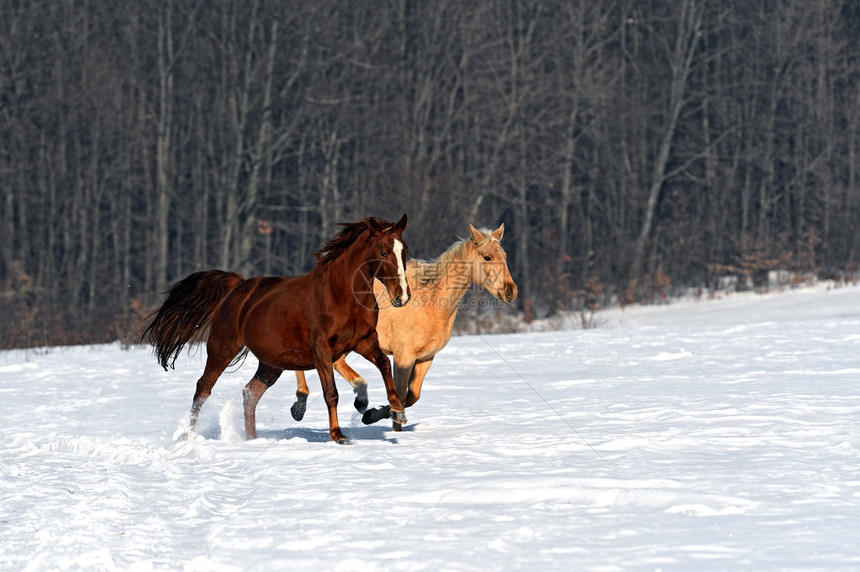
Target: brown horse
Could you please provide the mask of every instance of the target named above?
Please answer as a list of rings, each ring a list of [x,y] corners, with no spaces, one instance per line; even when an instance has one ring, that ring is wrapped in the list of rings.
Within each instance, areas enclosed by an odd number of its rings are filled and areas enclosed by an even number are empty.
[[[380,306],[377,332],[381,350],[394,357],[394,378],[400,400],[407,408],[419,400],[424,379],[435,356],[450,340],[454,320],[461,301],[470,286],[476,284],[486,289],[495,297],[505,302],[512,302],[517,297],[517,288],[507,267],[506,254],[500,244],[504,230],[504,224],[494,231],[483,229],[479,230],[470,225],[470,238],[458,242],[433,261],[410,261],[406,267],[407,277],[412,289],[412,301],[402,309],[395,310],[385,302],[384,287],[378,283],[374,284],[375,294]],[[361,411],[367,406],[367,382],[347,364],[344,355],[334,363],[334,368],[351,384],[356,395],[355,407]],[[297,400],[292,409],[293,418],[301,420],[309,392],[304,373],[297,370]],[[365,411],[363,418],[364,423],[372,423],[390,416],[390,406]],[[402,421],[394,420],[394,430],[400,430]]]
[[[382,374],[394,418],[403,423],[405,416],[393,378],[389,360],[380,348],[376,332],[378,305],[373,290],[374,279],[381,281],[392,306],[400,307],[411,298],[403,261],[407,249],[401,238],[408,221],[405,213],[399,222],[393,223],[372,217],[350,224],[329,240],[316,255],[318,263],[312,271],[300,277],[262,277],[246,279],[237,274],[218,271],[198,272],[175,284],[146,331],[163,368],[172,367],[183,346],[190,341],[199,341],[208,326],[207,361],[193,398],[189,426],[193,430],[200,410],[222,372],[250,350],[259,360],[258,369],[243,391],[246,438],[256,438],[255,412],[258,401],[284,370],[317,369],[329,414],[329,433],[332,440],[343,444],[350,443],[340,429],[337,417],[338,392],[335,386],[332,362],[354,350],[376,365]]]

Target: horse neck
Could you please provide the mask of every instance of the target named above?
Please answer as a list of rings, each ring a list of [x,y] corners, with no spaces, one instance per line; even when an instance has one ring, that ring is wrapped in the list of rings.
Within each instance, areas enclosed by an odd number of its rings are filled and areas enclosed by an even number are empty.
[[[432,292],[433,298],[440,301],[439,307],[449,316],[453,316],[456,312],[462,299],[473,282],[472,278],[473,274],[467,250],[471,246],[467,243],[459,243],[432,263],[427,264],[424,271],[430,274],[435,274],[435,279],[428,282],[428,287]]]
[[[326,274],[326,282],[333,296],[357,302],[361,306],[369,309],[376,308],[376,300],[373,295],[372,288],[373,277],[371,275],[360,250],[351,246],[339,256],[317,269],[322,273]],[[354,278],[357,272],[367,284],[354,284]],[[355,287],[359,289],[356,293]]]

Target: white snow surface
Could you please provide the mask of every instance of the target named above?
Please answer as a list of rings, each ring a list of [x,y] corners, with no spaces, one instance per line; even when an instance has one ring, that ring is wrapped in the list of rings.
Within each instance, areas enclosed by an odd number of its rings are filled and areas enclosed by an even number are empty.
[[[390,423],[362,426],[347,383],[339,379],[341,425],[354,444],[346,447],[329,441],[326,412],[315,373],[308,376],[312,391],[304,421],[291,420],[294,379],[288,372],[259,402],[259,440],[244,442],[240,391],[257,366],[254,358],[223,375],[202,412],[195,437],[179,440],[206,349],[181,354],[175,371],[163,372],[147,347],[127,350],[111,345],[0,352],[0,569],[5,570],[539,570],[860,570],[860,288],[819,286],[770,295],[745,295],[602,312],[599,329],[454,338],[437,357],[404,432],[392,433]],[[383,405],[384,391],[377,370],[354,355],[349,362],[369,380],[371,404]]]

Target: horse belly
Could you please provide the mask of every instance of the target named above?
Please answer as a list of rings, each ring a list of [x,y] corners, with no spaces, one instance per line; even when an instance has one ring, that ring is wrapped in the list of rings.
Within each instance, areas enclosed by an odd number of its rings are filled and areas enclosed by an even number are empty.
[[[416,361],[423,361],[432,358],[447,345],[447,340],[433,340],[419,349],[415,353],[415,357]]]
[[[336,335],[329,338],[329,343],[332,353],[333,361],[345,354],[355,350],[356,346],[364,339],[373,333],[374,329],[366,325],[357,327],[353,325],[346,324]]]
[[[289,295],[290,279],[274,277],[266,279],[254,295],[248,299],[241,327],[244,344],[261,362],[284,370],[298,370],[311,369],[314,364],[312,351],[307,340],[307,330],[306,319],[301,305],[283,302],[302,298]]]
[[[254,354],[263,362],[283,370],[305,370],[314,368],[313,356],[309,347],[292,345],[294,346],[284,346],[278,351],[267,352],[262,355]]]

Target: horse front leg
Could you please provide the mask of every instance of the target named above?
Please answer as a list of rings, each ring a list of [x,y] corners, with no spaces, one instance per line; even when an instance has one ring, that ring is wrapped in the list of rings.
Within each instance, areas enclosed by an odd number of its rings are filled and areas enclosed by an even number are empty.
[[[424,381],[424,377],[433,362],[432,358],[422,362],[413,362],[403,365],[397,361],[396,355],[394,361],[394,383],[397,387],[397,392],[404,407],[412,407],[421,396],[421,385]],[[391,406],[386,406],[374,410],[368,417],[368,421],[375,422],[389,417]],[[394,419],[391,424],[391,430],[396,431],[403,431],[403,424]]]
[[[424,379],[429,369],[432,364],[433,358],[427,360],[415,363],[412,372],[406,397],[404,403],[405,407],[411,407],[419,400]]]
[[[393,355],[394,367],[394,380],[400,402],[406,406],[410,379],[415,364],[414,361]],[[402,425],[405,421],[402,422],[393,417],[392,428],[393,431],[398,432],[402,430]]]
[[[405,413],[393,375],[390,362],[379,346],[376,331],[369,336],[355,349],[358,353],[376,365],[382,375],[389,405],[380,408],[368,409],[362,417],[363,423],[370,424],[389,417],[401,425],[407,422]]]
[[[331,355],[324,349],[320,349],[314,348],[314,361],[320,380],[329,415],[329,428],[330,438],[337,443],[347,445],[352,443],[341,431],[337,415],[337,408],[339,397],[335,383]]]

